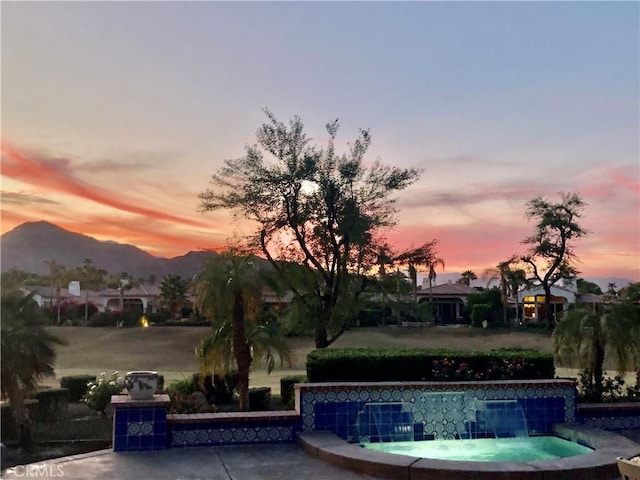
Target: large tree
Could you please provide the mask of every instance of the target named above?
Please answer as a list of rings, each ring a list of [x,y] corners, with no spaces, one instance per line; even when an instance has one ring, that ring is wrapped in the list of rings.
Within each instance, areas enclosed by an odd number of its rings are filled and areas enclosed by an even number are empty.
[[[572,193],[562,194],[562,201],[554,203],[540,196],[528,201],[525,215],[529,220],[533,219],[537,221],[534,233],[522,242],[531,247],[521,260],[527,264],[533,276],[532,280],[537,283],[543,288],[545,295],[545,309],[546,321],[550,329],[554,327],[555,321],[551,308],[551,287],[561,280],[571,281],[575,279],[579,272],[575,266],[575,255],[573,249],[573,241],[589,233],[578,224],[586,204],[578,194]]]
[[[24,404],[25,394],[34,389],[41,378],[54,375],[55,344],[63,344],[64,342],[46,331],[44,327],[46,320],[42,311],[33,298],[33,294],[25,296],[20,292],[3,292],[1,300],[2,321],[1,326],[1,354],[0,375],[2,397],[8,399],[11,406],[13,416],[20,433],[19,440],[22,446],[28,447],[31,443],[31,420]]]
[[[328,144],[326,148],[312,146],[299,117],[294,117],[287,125],[277,120],[271,112],[264,110],[269,120],[257,131],[257,144],[247,147],[243,158],[226,161],[224,166],[213,175],[210,188],[200,194],[202,210],[230,209],[241,217],[254,221],[256,228],[251,238],[252,244],[266,256],[298,301],[303,301],[315,320],[315,342],[317,348],[326,348],[345,330],[347,317],[336,314],[339,304],[348,304],[348,297],[357,297],[360,283],[354,286],[350,273],[356,269],[365,270],[362,262],[369,258],[376,232],[395,223],[394,193],[404,189],[420,177],[417,169],[402,169],[383,165],[378,161],[364,162],[371,139],[369,131],[363,129],[346,154],[337,154],[335,143],[339,125],[337,120],[327,124]],[[313,279],[312,286],[305,282],[304,289],[289,279],[280,261],[296,262],[308,270]]]
[[[240,410],[245,411],[249,409],[248,397],[249,375],[254,356],[265,358],[269,373],[273,368],[276,355],[290,362],[291,355],[283,337],[278,335],[277,325],[265,320],[262,298],[266,277],[257,267],[253,257],[244,253],[231,250],[212,258],[199,275],[196,282],[196,304],[203,313],[212,319],[213,333],[201,341],[196,351],[203,372],[229,372],[237,369]]]

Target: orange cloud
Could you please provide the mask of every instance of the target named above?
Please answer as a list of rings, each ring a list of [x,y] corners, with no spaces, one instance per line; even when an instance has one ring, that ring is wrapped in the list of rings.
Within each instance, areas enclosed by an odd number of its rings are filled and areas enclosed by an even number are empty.
[[[49,190],[74,196],[125,212],[134,214],[157,220],[167,221],[186,226],[203,228],[207,225],[201,222],[178,216],[169,214],[158,209],[151,208],[141,205],[139,200],[126,198],[121,189],[110,190],[99,186],[89,184],[76,177],[73,172],[71,162],[65,159],[46,158],[31,154],[26,154],[6,143],[2,143],[2,175],[11,178],[18,180],[26,184],[45,188]]]

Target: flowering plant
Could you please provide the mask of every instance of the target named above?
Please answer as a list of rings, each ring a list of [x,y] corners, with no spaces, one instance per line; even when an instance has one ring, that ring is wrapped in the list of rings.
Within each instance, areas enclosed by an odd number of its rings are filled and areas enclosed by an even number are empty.
[[[117,395],[123,392],[124,386],[123,378],[119,376],[118,371],[113,371],[108,377],[106,372],[102,372],[96,380],[88,383],[88,389],[82,400],[91,408],[103,414],[106,414],[106,410],[110,402],[112,395]]]
[[[483,380],[501,380],[518,379],[523,378],[523,372],[531,366],[525,359],[518,359],[514,361],[500,360],[493,361],[489,367],[481,371],[476,371],[470,368],[468,363],[463,362],[459,363],[455,360],[449,360],[446,357],[440,360],[433,360],[433,376],[434,380],[456,381]]]

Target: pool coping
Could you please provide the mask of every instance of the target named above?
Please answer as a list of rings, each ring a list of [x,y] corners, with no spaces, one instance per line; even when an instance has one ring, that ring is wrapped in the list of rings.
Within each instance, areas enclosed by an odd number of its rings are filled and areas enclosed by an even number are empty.
[[[630,457],[640,453],[640,445],[625,437],[609,432],[573,423],[554,425],[554,433],[563,438],[589,445],[596,450],[588,454],[560,459],[525,462],[476,462],[427,459],[364,449],[358,445],[349,443],[331,432],[321,431],[300,433],[297,440],[303,449],[308,453],[340,467],[374,476],[400,480],[449,480],[455,476],[456,479],[506,479],[565,480],[570,472],[572,480],[580,479],[591,480],[618,478],[619,474],[616,461],[616,457]]]

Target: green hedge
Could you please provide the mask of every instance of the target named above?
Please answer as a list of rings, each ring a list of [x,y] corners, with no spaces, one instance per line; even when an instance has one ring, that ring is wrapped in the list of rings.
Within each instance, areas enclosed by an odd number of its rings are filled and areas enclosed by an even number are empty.
[[[522,379],[550,379],[555,377],[553,358],[551,354],[544,354],[534,350],[516,349],[505,349],[486,352],[460,351],[441,349],[435,350],[395,348],[387,349],[355,348],[353,349],[324,349],[311,351],[307,358],[307,378],[309,382],[382,381],[444,381]]]
[[[58,421],[66,419],[68,415],[69,391],[67,388],[61,388],[57,389],[49,388],[37,392],[35,398],[39,401],[38,408],[38,418],[40,421],[47,422]]]
[[[271,402],[271,387],[258,387],[256,388],[251,388],[248,390],[249,402],[249,411],[269,411]]]
[[[87,384],[96,380],[96,375],[75,375],[73,376],[65,376],[60,379],[60,386],[69,390],[69,402],[80,402],[88,389]]]
[[[295,392],[294,385],[297,383],[303,383],[306,381],[306,377],[303,375],[299,375],[295,376],[285,376],[280,379],[280,387],[281,397],[282,403],[290,407],[293,407],[295,396]]]

